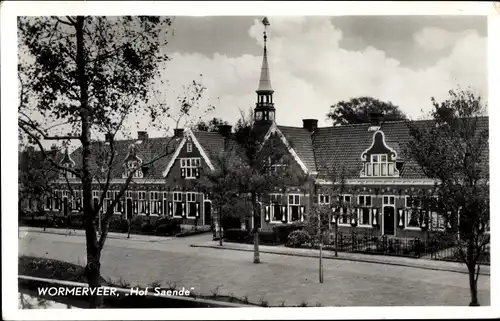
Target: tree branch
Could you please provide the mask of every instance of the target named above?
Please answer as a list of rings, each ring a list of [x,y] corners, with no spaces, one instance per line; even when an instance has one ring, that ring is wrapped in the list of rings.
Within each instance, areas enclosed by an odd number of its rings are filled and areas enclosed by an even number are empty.
[[[70,22],[65,21],[56,16],[53,17],[59,22],[59,23],[73,27],[74,27],[75,23],[74,25],[74,22],[71,22],[71,21],[68,16],[68,20],[70,20]]]

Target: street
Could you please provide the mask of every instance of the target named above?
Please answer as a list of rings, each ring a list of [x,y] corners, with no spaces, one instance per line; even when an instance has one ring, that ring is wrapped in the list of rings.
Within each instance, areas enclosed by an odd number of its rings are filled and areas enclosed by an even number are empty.
[[[468,276],[464,274],[388,265],[336,260],[324,260],[324,284],[318,283],[318,260],[314,258],[299,257],[271,254],[261,254],[262,264],[252,264],[253,253],[248,252],[189,247],[191,244],[205,242],[211,239],[211,234],[184,238],[173,238],[146,240],[108,239],[102,254],[101,273],[105,278],[110,278],[117,283],[121,279],[133,286],[149,286],[154,282],[158,282],[165,287],[173,283],[179,288],[193,288],[197,294],[209,294],[214,292],[242,297],[247,296],[250,302],[266,301],[271,305],[279,305],[283,303],[287,306],[307,303],[309,307],[318,304],[325,306],[467,306],[469,301]],[[85,254],[84,237],[29,232],[19,235],[19,255],[26,255],[44,257],[85,265]],[[490,277],[481,275],[478,284],[480,305],[490,305]]]

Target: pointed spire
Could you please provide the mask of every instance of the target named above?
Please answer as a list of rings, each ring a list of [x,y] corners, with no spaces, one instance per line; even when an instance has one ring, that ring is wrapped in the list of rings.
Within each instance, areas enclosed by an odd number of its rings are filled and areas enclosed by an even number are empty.
[[[263,59],[262,63],[260,79],[259,84],[257,91],[258,93],[261,92],[271,92],[272,94],[273,90],[271,84],[269,69],[267,55],[267,26],[271,24],[269,22],[266,16],[262,21],[263,24],[265,28],[264,33],[264,48]]]

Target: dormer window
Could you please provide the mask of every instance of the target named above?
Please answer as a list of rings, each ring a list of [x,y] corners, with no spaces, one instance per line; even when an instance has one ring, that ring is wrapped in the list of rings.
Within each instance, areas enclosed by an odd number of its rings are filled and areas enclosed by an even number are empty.
[[[134,161],[131,161],[127,162],[126,170],[124,172],[124,178],[127,178],[133,171],[133,177],[136,178],[141,178],[143,177],[143,173],[141,169],[138,161],[132,160]]]
[[[384,135],[382,131],[378,131],[374,133],[372,145],[361,154],[361,159],[364,163],[360,175],[362,177],[399,177],[399,171],[396,165],[398,158],[396,151],[386,144]]]
[[[395,162],[388,162],[388,154],[371,154],[371,160],[365,164],[365,172],[366,176],[383,177],[390,176],[394,176],[395,172]]]
[[[75,175],[71,172],[67,170],[61,170],[59,175],[60,179],[74,179],[75,177]],[[69,165],[71,164],[67,163],[63,165],[63,166],[68,169],[72,167]]]

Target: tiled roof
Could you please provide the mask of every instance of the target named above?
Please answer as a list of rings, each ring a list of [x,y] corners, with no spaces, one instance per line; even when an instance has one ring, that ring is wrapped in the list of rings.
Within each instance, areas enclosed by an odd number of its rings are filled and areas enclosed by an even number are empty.
[[[363,164],[360,155],[372,145],[374,131],[367,131],[371,124],[356,124],[333,127],[327,127],[317,128],[314,133],[299,127],[277,126],[309,171],[317,171],[320,178],[324,177],[326,170],[344,168],[350,178],[358,178]],[[384,122],[380,128],[383,132],[387,146],[395,150],[402,164],[399,177],[413,179],[425,178],[421,169],[415,161],[407,157],[404,150],[409,138],[408,128],[405,122],[401,121]],[[137,155],[145,164],[162,153],[170,141],[170,147],[168,156],[158,160],[150,168],[145,177],[162,178],[162,172],[166,169],[169,162],[182,138],[150,138],[137,145]],[[217,158],[223,150],[232,160],[244,155],[241,151],[233,136],[226,137],[216,132],[193,131],[194,135],[215,167]],[[120,178],[123,172],[123,162],[127,155],[129,145],[138,141],[136,140],[121,140],[115,142],[116,157],[113,168],[113,177]],[[94,150],[109,150],[109,145],[102,142],[96,142],[91,145]],[[78,167],[81,151],[81,147],[70,155]],[[488,117],[481,117],[479,125],[482,128],[488,128]],[[416,126],[433,125],[432,121],[415,121]],[[487,150],[484,156],[484,165],[488,167],[489,154]],[[263,138],[269,127],[267,126],[261,130]],[[96,162],[93,162],[93,168],[97,169]]]
[[[296,127],[278,126],[278,128],[283,134],[286,138],[288,142],[309,171],[316,171],[316,166],[315,155],[313,147],[312,137],[311,133],[307,130],[303,128]]]
[[[316,164],[320,177],[325,174],[325,170],[338,169],[344,167],[349,178],[358,177],[363,165],[361,158],[361,153],[371,146],[374,132],[368,130],[371,124],[355,124],[335,127],[318,128],[313,136],[313,143],[314,153],[316,157]],[[404,153],[404,149],[410,138],[407,125],[404,121],[382,122],[380,129],[384,132],[386,144],[397,152],[399,160],[404,162],[400,172],[400,177],[405,178],[426,178],[420,167],[413,159],[409,159]],[[479,120],[479,128],[488,128],[488,117],[481,117]],[[414,124],[421,126],[432,125],[433,121],[415,121]],[[485,154],[486,161],[484,162],[488,167],[488,150]]]
[[[162,178],[162,173],[167,166],[174,152],[176,147],[183,138],[161,137],[163,138],[149,138],[140,142],[136,139],[130,140],[117,140],[114,142],[115,156],[112,168],[112,178],[121,178],[123,173],[123,164],[128,154],[128,150],[130,145],[135,143],[137,151],[137,156],[142,160],[143,164],[147,163],[165,153],[167,146],[169,146],[169,152],[167,156],[160,158],[149,167],[147,173],[143,173],[145,178]],[[95,154],[109,152],[111,146],[107,143],[101,142],[95,142],[90,146]],[[81,166],[81,146],[71,154],[71,158],[76,162],[77,166]],[[93,158],[91,165],[93,171],[100,171],[97,160]]]

